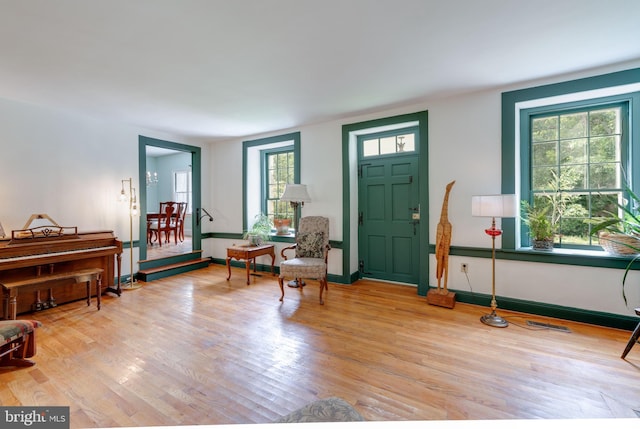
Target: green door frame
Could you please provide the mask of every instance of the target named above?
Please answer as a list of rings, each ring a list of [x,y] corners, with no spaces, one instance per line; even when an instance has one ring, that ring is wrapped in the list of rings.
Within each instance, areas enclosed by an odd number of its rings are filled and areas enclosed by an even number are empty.
[[[139,136],[139,181],[140,187],[138,199],[139,198],[140,213],[146,213],[147,196],[146,193],[146,186],[142,185],[146,183],[146,146],[152,146],[159,147],[183,152],[187,152],[192,154],[192,248],[193,251],[198,251],[202,249],[201,242],[201,230],[199,222],[199,214],[201,206],[201,148],[196,146],[187,145],[143,136]],[[139,229],[140,233],[139,244],[139,260],[146,260],[147,254],[146,240],[147,228],[146,218],[140,215],[140,224]]]
[[[425,296],[429,288],[429,231],[428,192],[429,188],[428,171],[428,110],[414,113],[344,125],[342,129],[343,204],[343,228],[342,259],[343,267],[342,282],[351,283],[359,278],[357,247],[357,145],[355,137],[359,134],[371,133],[386,128],[414,125],[418,127],[419,177],[421,181],[419,195],[419,205],[423,208],[419,225],[420,245],[419,257],[421,262],[419,272],[417,294]]]

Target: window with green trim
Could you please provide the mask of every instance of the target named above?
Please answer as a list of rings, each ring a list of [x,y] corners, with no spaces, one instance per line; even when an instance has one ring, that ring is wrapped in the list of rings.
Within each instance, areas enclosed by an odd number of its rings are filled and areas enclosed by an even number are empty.
[[[615,202],[628,203],[624,190],[627,185],[637,193],[640,180],[640,67],[612,73],[502,93],[502,194],[515,193],[522,200],[540,204],[561,204],[563,210],[558,223],[559,235],[555,245],[567,248],[603,250],[589,233],[589,224],[583,220],[601,215],[606,211],[621,213]],[[531,246],[528,233],[520,218],[506,219],[502,220],[502,245],[505,250]],[[563,258],[566,253],[556,253],[556,257]],[[548,197],[552,194],[557,196],[555,201]]]
[[[290,203],[280,200],[285,188],[286,184],[294,183],[295,160],[293,146],[281,148],[276,151],[269,150],[264,152],[264,167],[265,173],[263,176],[264,186],[266,197],[264,203],[264,212],[272,221],[275,219],[288,219],[293,226],[293,218],[294,214],[293,209]]]
[[[287,217],[293,220],[293,212],[288,204],[279,201],[286,183],[299,183],[300,177],[300,131],[287,134],[247,141],[243,141],[243,199],[244,203],[243,224],[244,232],[250,227],[257,215],[266,213],[272,220],[279,217]]]

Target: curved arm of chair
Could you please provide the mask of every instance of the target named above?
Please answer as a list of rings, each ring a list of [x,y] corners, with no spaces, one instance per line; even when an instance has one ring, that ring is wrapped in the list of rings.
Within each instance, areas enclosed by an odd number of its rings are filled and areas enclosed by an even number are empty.
[[[294,243],[293,245],[285,247],[281,250],[281,256],[283,260],[287,260],[287,258],[284,252],[287,250],[291,250],[296,248],[297,247],[297,243]]]
[[[328,263],[328,253],[331,249],[331,247],[328,243],[327,245],[324,254],[324,259],[325,263]]]

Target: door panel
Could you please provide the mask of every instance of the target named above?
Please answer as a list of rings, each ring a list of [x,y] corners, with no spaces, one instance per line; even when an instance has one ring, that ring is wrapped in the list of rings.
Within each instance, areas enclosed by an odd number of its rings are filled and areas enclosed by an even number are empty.
[[[369,159],[360,166],[361,176],[359,182],[359,200],[360,214],[359,247],[361,276],[417,284],[419,272],[419,236],[417,228],[417,220],[412,219],[413,209],[418,207],[418,156],[384,157],[373,160]]]

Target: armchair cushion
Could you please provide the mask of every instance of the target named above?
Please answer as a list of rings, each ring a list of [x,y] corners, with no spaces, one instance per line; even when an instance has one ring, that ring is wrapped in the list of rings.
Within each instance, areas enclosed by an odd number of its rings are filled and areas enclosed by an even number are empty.
[[[296,249],[296,258],[324,258],[324,252],[323,245],[325,240],[323,232],[307,232],[305,233],[299,233],[296,240],[297,244]]]

